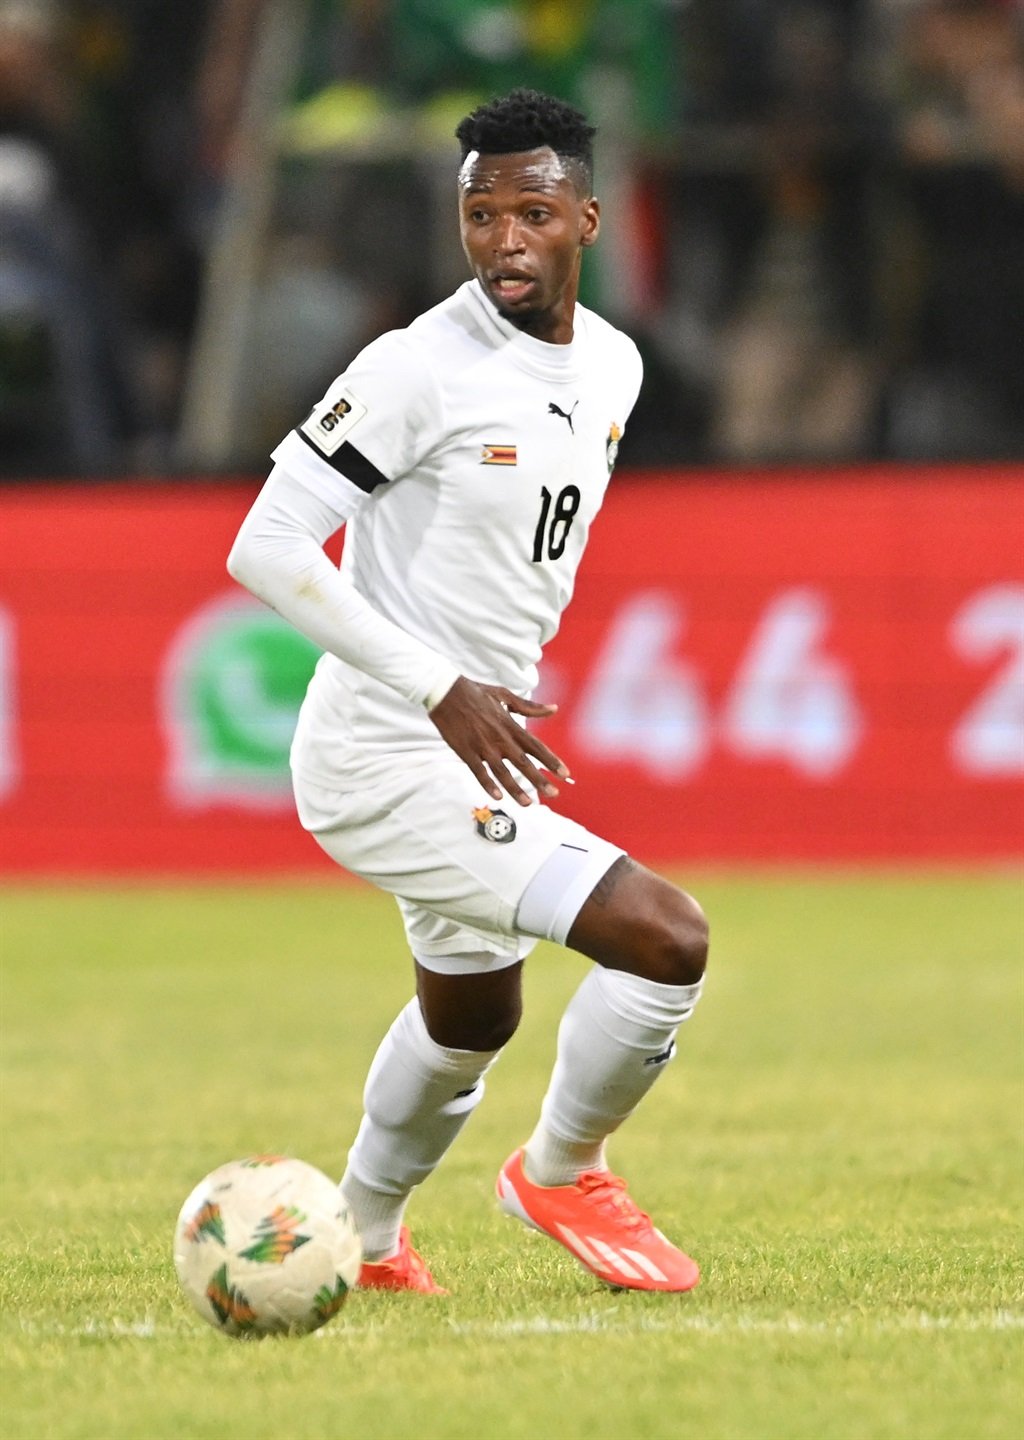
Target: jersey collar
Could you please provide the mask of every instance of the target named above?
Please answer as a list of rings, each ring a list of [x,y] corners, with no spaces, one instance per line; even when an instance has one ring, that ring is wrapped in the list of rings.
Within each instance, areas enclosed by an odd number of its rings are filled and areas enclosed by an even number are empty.
[[[545,342],[523,332],[500,315],[476,279],[465,282],[460,291],[479,316],[488,333],[493,335],[497,343],[508,346],[517,366],[541,378],[563,383],[578,380],[585,368],[587,324],[585,309],[577,302],[574,314],[574,338],[567,346]]]

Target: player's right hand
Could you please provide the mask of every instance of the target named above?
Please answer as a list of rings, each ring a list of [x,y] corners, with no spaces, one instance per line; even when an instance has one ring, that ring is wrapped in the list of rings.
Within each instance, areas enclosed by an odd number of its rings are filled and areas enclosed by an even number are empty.
[[[550,775],[572,784],[568,766],[544,744],[511,717],[516,714],[533,719],[554,715],[558,706],[523,700],[505,687],[477,683],[463,676],[455,682],[441,701],[428,712],[443,739],[466,764],[489,796],[500,801],[503,790],[523,807],[533,803],[533,797],[520,785],[517,774],[546,796],[555,797],[560,792]]]

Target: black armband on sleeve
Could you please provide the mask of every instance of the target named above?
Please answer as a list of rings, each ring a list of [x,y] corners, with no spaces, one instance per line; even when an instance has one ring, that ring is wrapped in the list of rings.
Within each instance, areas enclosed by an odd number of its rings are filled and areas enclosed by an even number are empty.
[[[333,454],[328,455],[304,434],[300,426],[294,431],[320,459],[330,465],[334,470],[366,493],[370,493],[380,485],[388,483],[389,478],[379,470],[358,450],[351,443],[343,442]]]

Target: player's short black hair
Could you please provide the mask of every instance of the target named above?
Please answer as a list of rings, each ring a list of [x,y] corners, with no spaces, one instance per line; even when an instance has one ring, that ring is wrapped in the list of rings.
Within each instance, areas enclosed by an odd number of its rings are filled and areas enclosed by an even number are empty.
[[[566,102],[531,89],[518,88],[479,106],[459,123],[455,133],[460,143],[463,161],[472,150],[485,154],[508,154],[549,146],[562,160],[570,163],[576,188],[589,195],[593,184],[593,138],[597,131],[582,112]]]

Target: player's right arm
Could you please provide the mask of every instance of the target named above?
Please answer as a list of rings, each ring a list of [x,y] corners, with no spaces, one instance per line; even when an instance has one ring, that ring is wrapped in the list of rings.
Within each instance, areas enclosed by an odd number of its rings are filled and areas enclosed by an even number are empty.
[[[348,496],[352,507],[339,509],[312,493],[303,482],[277,464],[241,527],[228,558],[229,574],[321,648],[395,689],[413,704],[423,705],[444,740],[469,767],[492,798],[501,799],[501,786],[522,805],[531,801],[517,774],[551,796],[559,793],[539,768],[567,778],[567,768],[545,745],[510,718],[512,713],[535,718],[552,714],[554,707],[524,700],[502,687],[481,684],[464,677],[454,664],[375,610],[342,576],[323,551],[323,544],[359,506],[357,495]]]
[[[532,802],[517,778],[517,773],[550,797],[558,796],[558,787],[542,772],[546,770],[571,784],[568,768],[552,751],[510,717],[515,713],[531,719],[552,715],[558,707],[524,700],[504,687],[481,684],[461,676],[437,705],[429,709],[430,717],[441,736],[469,767],[485,790],[496,800],[502,799],[502,786],[520,805]]]
[[[344,525],[364,498],[355,486],[338,485],[339,498],[332,503],[311,490],[307,484],[277,463],[243,523],[228,556],[227,567],[232,577],[273,609],[318,646],[395,689],[413,704],[434,707],[461,675],[455,665],[376,611],[342,576],[323,551],[323,543]]]
[[[548,794],[558,793],[541,768],[567,779],[566,766],[511,716],[546,716],[553,709],[521,699],[508,690],[471,681],[449,660],[378,612],[339,572],[323,552],[323,543],[352,517],[377,485],[392,482],[416,464],[437,437],[440,406],[431,381],[390,336],[368,348],[350,372],[336,381],[302,424],[273,452],[277,464],[241,527],[228,558],[228,573],[321,648],[394,689],[412,704],[425,706],[440,734],[496,800],[504,789],[521,804],[531,803],[518,775]],[[348,438],[358,428],[359,449]]]

